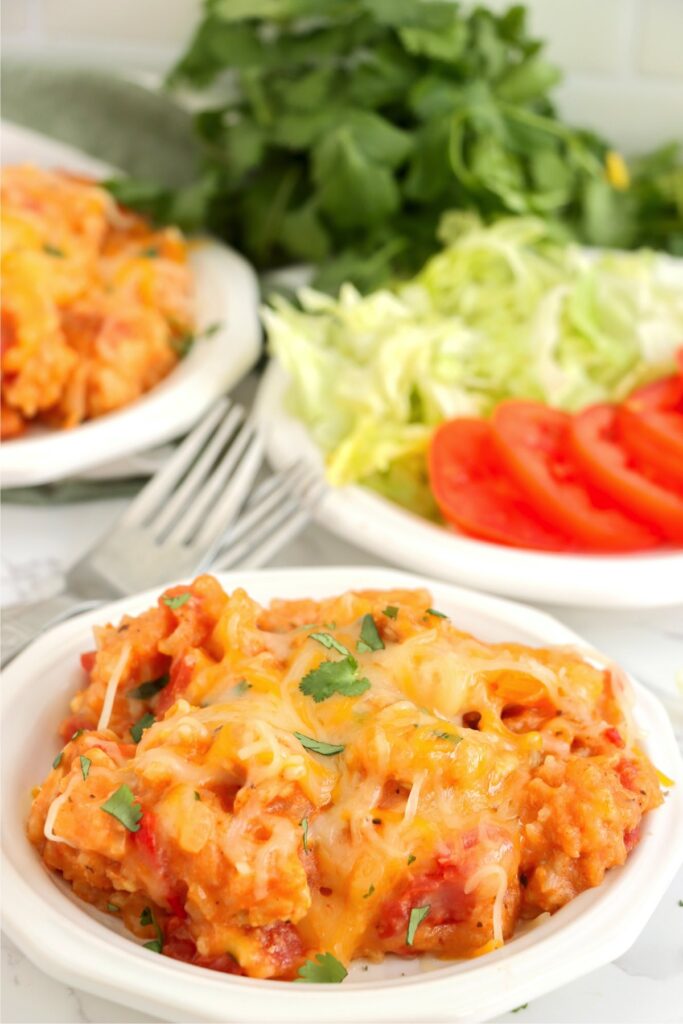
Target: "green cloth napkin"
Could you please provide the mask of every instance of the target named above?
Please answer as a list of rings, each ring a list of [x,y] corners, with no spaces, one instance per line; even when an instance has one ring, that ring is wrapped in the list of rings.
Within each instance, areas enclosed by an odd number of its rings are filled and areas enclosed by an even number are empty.
[[[170,186],[186,184],[193,179],[199,159],[189,114],[160,92],[155,92],[132,80],[93,68],[79,68],[7,58],[3,60],[1,74],[3,118],[57,139],[140,178],[158,180]],[[28,504],[57,504],[133,495],[144,482],[139,476],[128,479],[99,480],[71,479],[39,487],[2,490],[2,502]]]

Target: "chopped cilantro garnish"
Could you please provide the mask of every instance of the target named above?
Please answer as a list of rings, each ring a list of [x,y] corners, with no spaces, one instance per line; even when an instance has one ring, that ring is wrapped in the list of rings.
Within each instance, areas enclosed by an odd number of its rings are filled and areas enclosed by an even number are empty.
[[[154,246],[150,246],[141,252],[141,256],[149,258],[155,258],[160,255],[160,251],[158,247]]]
[[[85,728],[80,728],[73,733],[70,739],[70,741],[74,741],[78,738],[85,732]]]
[[[201,331],[199,336],[201,337],[208,338],[214,336],[223,326],[222,322],[214,322]]]
[[[58,247],[48,243],[45,243],[43,247],[44,252],[49,255],[54,257],[61,258],[65,258],[65,252]]]
[[[308,673],[300,682],[299,689],[306,695],[312,696],[315,702],[319,703],[329,698],[335,694],[346,696],[358,696],[371,687],[368,679],[357,677],[357,665],[354,658],[347,657],[339,661],[333,662],[328,661],[324,662],[317,668]]]
[[[529,1004],[525,1003],[515,1008],[510,1011],[512,1013],[516,1013],[527,1008]]]
[[[360,635],[360,639],[357,645],[357,650],[360,652],[381,650],[385,647],[384,643],[378,631],[374,620],[371,614],[366,614],[362,620]]]
[[[134,699],[145,700],[154,696],[169,684],[170,677],[167,673],[155,679],[143,683],[137,687],[128,691],[127,696]]]
[[[154,926],[157,934],[157,938],[144,943],[143,947],[158,953],[162,953],[164,934],[153,912],[150,907],[145,907],[142,912],[140,918],[140,924],[145,927],[150,925]]]
[[[412,853],[408,855],[407,861],[407,865],[411,865],[416,860],[416,856]]]
[[[430,911],[430,905],[426,905],[421,907],[412,908],[410,913],[406,938],[406,945],[411,946],[413,945],[414,940],[417,929],[421,922],[426,918]]]
[[[101,810],[115,818],[131,832],[137,832],[140,827],[139,823],[143,813],[140,804],[136,802],[134,794],[127,785],[123,784],[115,791],[101,807]]]
[[[362,898],[365,899],[369,898],[375,891],[375,889],[374,884],[371,884],[368,889],[366,893],[363,894]]]
[[[239,696],[248,691],[251,687],[250,683],[243,679],[236,684],[233,689],[235,694]]]
[[[329,953],[316,954],[315,961],[307,960],[299,970],[296,981],[305,981],[319,983],[341,983],[346,977],[348,972],[342,963]]]
[[[198,791],[195,790],[194,793],[194,797],[195,801],[201,801],[201,796]]]
[[[309,638],[314,640],[321,644],[328,649],[333,649],[345,657],[355,660],[348,649],[343,645],[337,641],[335,637],[328,633],[318,632],[309,634]]]
[[[436,617],[445,619],[449,617],[445,614],[433,608],[428,608],[427,613],[435,617]]]
[[[308,841],[308,817],[303,817],[299,823],[302,828],[303,832],[303,848],[305,853],[309,852],[307,843]]]
[[[678,902],[678,906],[681,907],[683,907],[683,900],[679,900]]]
[[[130,733],[135,743],[139,743],[141,739],[143,732],[155,722],[155,716],[150,713],[145,713],[130,729]]]
[[[452,742],[455,746],[462,742],[462,737],[456,734],[445,731],[442,732],[436,731],[432,734],[438,739]]]
[[[56,756],[52,763],[52,767],[55,769],[59,767],[63,758],[64,753],[62,749]]]
[[[300,742],[304,748],[325,756],[332,756],[343,752],[345,748],[343,744],[332,744],[317,740],[295,731],[293,734]]]
[[[396,619],[399,609],[395,606],[387,606],[383,611],[384,615],[392,619]]]
[[[85,756],[81,755],[80,758],[80,764],[82,775],[84,781],[87,779],[89,772],[91,764],[91,759]]]
[[[109,901],[106,905],[107,910],[112,913],[116,913],[120,911],[120,906]]]
[[[165,596],[161,599],[165,605],[173,610],[183,607],[190,599],[192,595],[188,592],[177,595],[169,596]]]

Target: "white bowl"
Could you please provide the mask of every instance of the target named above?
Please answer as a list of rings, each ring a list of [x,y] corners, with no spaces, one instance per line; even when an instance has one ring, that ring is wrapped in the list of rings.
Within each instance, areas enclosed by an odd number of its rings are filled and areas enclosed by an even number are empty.
[[[462,584],[536,602],[599,608],[630,608],[659,607],[683,603],[683,551],[666,550],[620,555],[566,555],[510,548],[474,539],[415,515],[364,487],[351,486],[329,489],[314,511],[317,522],[346,540],[389,562]],[[322,456],[302,422],[288,412],[284,401],[289,380],[281,366],[273,360],[260,385],[255,412],[263,427],[269,461],[278,470],[300,458],[317,469],[322,479],[324,471]]]
[[[433,960],[389,958],[365,971],[354,963],[345,982],[335,989],[227,976],[177,962],[144,949],[115,922],[74,898],[68,888],[47,871],[24,833],[32,786],[44,777],[58,748],[56,727],[81,679],[77,655],[89,646],[92,625],[147,608],[159,594],[157,589],[77,617],[46,634],[13,662],[5,672],[2,711],[5,734],[2,755],[4,791],[3,840],[4,927],[24,953],[62,982],[172,1020],[224,1022],[382,1022],[478,1022],[538,996],[618,957],[634,942],[683,861],[683,766],[666,713],[653,695],[636,683],[636,718],[649,753],[660,770],[677,781],[661,807],[646,817],[641,841],[623,868],[610,871],[602,886],[584,893],[551,918],[525,926],[502,949],[477,959],[447,964]],[[321,597],[360,587],[429,586],[437,606],[450,614],[458,625],[488,640],[509,640],[532,644],[582,644],[578,637],[555,620],[528,607],[392,570],[358,567],[274,570],[218,575],[227,590],[240,585],[262,603],[274,597]]]
[[[200,241],[189,256],[195,279],[195,302],[197,334],[216,324],[222,325],[209,337],[200,338],[189,353],[162,382],[129,406],[66,431],[30,427],[25,435],[0,446],[0,475],[4,488],[40,485],[85,472],[101,464],[125,458],[186,433],[219,396],[235,385],[257,360],[261,346],[261,332],[258,314],[259,288],[253,268],[242,256],[220,243],[209,239]],[[2,123],[3,163],[29,162],[45,167],[65,168],[100,177],[112,177],[116,170],[54,140],[11,124]]]

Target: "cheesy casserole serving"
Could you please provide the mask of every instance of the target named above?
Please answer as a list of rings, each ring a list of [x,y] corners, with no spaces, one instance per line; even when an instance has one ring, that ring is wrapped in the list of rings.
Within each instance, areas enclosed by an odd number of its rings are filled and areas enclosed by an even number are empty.
[[[61,731],[65,745],[34,797],[27,831],[46,864],[69,880],[77,896],[118,917],[155,952],[226,972],[264,978],[340,981],[353,958],[382,959],[385,954],[471,957],[495,949],[513,934],[518,920],[557,910],[626,859],[638,839],[644,814],[662,803],[657,773],[638,743],[628,711],[626,684],[614,668],[590,664],[577,651],[480,642],[441,613],[424,590],[358,591],[323,600],[276,601],[264,609],[240,589],[228,596],[214,578],[202,575],[191,586],[171,588],[147,612],[95,630],[96,649],[81,658],[87,678]]]
[[[27,165],[2,168],[2,438],[17,437],[32,421],[65,429],[125,406],[153,387],[175,367],[192,327],[192,281],[185,240],[176,228],[154,230],[142,217],[121,209],[105,189],[91,181]]]

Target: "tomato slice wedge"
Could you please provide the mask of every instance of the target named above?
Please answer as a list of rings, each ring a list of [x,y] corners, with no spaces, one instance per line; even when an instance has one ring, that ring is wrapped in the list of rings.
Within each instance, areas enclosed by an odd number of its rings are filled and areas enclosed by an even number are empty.
[[[672,412],[635,413],[626,405],[617,409],[616,423],[618,439],[634,464],[644,475],[651,477],[666,489],[683,490],[683,415]]]
[[[678,412],[683,413],[683,368],[682,373],[662,378],[637,389],[628,396],[623,403],[623,407],[637,414],[661,412]]]
[[[520,400],[502,402],[495,410],[492,421],[496,448],[507,471],[522,490],[538,516],[573,538],[586,549],[606,552],[644,549],[658,544],[657,534],[614,507],[614,503],[589,489],[570,448],[572,416],[537,402]]]
[[[574,549],[574,545],[555,528],[544,525],[534,513],[521,491],[506,475],[495,449],[490,423],[479,419],[459,418],[443,424],[434,432],[429,453],[429,474],[432,491],[445,519],[460,530],[479,538],[508,546],[561,551]]]
[[[668,539],[683,541],[683,497],[667,490],[636,470],[629,461],[628,455],[617,439],[617,413],[615,407],[600,405],[589,408],[574,418],[571,430],[571,450],[582,470],[594,486],[613,500],[615,504],[659,532]]]

